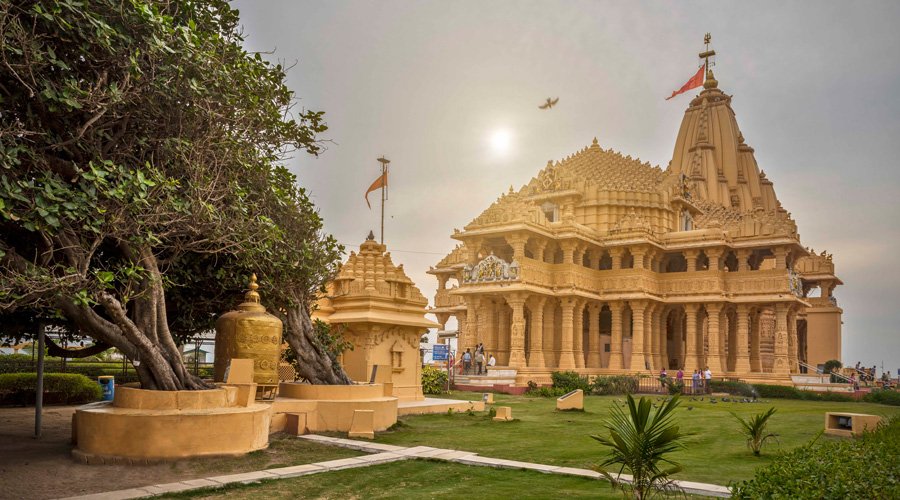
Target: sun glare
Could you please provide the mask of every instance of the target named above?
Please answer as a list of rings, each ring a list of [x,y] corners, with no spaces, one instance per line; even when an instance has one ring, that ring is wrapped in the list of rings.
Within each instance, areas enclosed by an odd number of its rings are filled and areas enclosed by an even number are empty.
[[[505,154],[510,150],[512,136],[510,131],[507,129],[498,129],[493,132],[490,138],[491,147],[495,154]]]

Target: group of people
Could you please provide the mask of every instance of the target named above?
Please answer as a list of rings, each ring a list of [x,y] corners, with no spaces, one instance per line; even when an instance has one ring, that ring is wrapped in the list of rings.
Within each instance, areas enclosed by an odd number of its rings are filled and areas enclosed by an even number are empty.
[[[492,367],[496,365],[496,359],[493,354],[486,355],[484,351],[484,347],[480,342],[476,347],[473,354],[468,347],[461,357],[463,374],[472,374],[473,364],[474,363],[475,375],[487,374],[488,367]]]
[[[703,370],[697,369],[693,371],[691,378],[691,393],[697,393],[704,392],[709,386],[712,377],[712,373],[708,366]],[[661,385],[664,389],[669,382],[669,378],[666,370],[664,367],[660,372],[659,377]],[[680,367],[676,374],[675,379],[676,383],[684,387],[684,370]]]

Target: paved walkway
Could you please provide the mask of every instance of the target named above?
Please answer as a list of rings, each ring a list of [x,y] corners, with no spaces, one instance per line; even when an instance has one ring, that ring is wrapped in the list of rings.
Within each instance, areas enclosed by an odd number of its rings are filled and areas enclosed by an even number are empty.
[[[410,448],[370,442],[313,435],[304,435],[299,438],[330,445],[349,448],[372,454],[363,456],[316,463],[199,479],[72,497],[65,500],[108,500],[131,499],[238,483],[249,483],[294,477],[351,468],[357,468],[403,460],[423,458],[453,462],[468,465],[513,469],[533,470],[544,473],[570,475],[599,479],[603,475],[591,470],[483,457],[471,452],[420,446]],[[713,497],[730,497],[729,488],[718,485],[685,481],[674,481],[685,493]],[[631,477],[623,474],[619,478],[628,482]]]

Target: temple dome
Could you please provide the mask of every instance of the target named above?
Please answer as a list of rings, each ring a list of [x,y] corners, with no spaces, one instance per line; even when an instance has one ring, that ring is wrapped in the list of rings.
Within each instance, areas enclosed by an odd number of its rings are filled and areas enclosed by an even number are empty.
[[[746,143],[737,123],[731,104],[731,97],[720,90],[711,70],[707,74],[704,90],[692,100],[684,116],[677,138],[668,171],[673,174],[686,176],[695,187],[697,197],[742,212],[761,209],[767,212],[781,210],[772,184],[760,170],[754,156],[754,150]]]

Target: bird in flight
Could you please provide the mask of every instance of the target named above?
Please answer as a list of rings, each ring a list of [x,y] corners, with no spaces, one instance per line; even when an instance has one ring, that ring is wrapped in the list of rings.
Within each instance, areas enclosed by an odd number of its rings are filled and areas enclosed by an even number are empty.
[[[558,103],[559,99],[558,97],[554,99],[548,98],[547,98],[546,102],[542,105],[539,106],[539,109],[549,109],[551,108]]]

